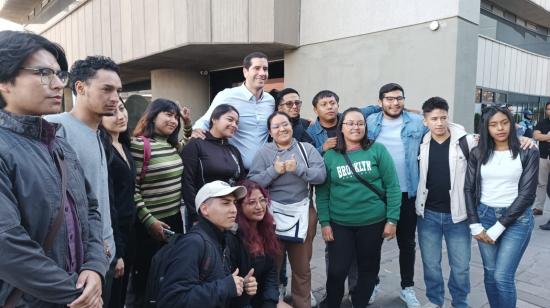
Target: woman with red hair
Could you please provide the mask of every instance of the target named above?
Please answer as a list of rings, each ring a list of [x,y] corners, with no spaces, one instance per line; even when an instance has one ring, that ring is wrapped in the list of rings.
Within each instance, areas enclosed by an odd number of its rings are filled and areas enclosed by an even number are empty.
[[[257,183],[249,180],[243,180],[237,184],[245,187],[247,191],[246,197],[240,201],[237,207],[237,215],[238,229],[236,239],[230,242],[232,264],[239,268],[239,275],[244,276],[251,273],[255,278],[258,284],[257,294],[251,297],[245,294],[233,300],[230,307],[259,307],[263,308],[276,307],[289,307],[284,302],[278,303],[279,299],[277,269],[273,258],[279,253],[278,242],[275,235],[274,220],[269,211],[270,198],[267,191]],[[253,273],[249,272],[253,269]]]

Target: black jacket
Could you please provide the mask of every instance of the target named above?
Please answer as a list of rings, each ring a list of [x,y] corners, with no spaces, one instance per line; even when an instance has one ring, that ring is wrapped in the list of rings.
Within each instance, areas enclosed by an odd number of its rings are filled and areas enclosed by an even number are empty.
[[[229,250],[225,243],[226,232],[221,231],[208,221],[201,218],[198,224],[194,226],[188,234],[177,239],[172,254],[167,257],[168,263],[160,286],[158,307],[196,307],[205,308],[228,307],[230,299],[237,296],[236,287],[232,277]],[[201,272],[201,266],[205,264],[208,270]],[[209,258],[205,262],[204,258]]]
[[[231,302],[231,308],[251,307],[258,308],[276,308],[279,296],[277,269],[273,257],[264,255],[254,257],[249,254],[242,240],[242,234],[239,230],[237,235],[230,234],[226,239],[230,252],[232,267],[232,271],[238,267],[239,269],[239,276],[245,277],[252,268],[254,268],[254,275],[258,284],[257,294],[252,297],[248,296],[245,291],[239,298],[234,298]]]
[[[519,154],[523,169],[518,185],[518,195],[508,209],[506,215],[499,218],[499,222],[505,227],[507,227],[514,223],[516,219],[522,215],[526,209],[533,204],[538,181],[539,153],[537,149],[529,149],[525,150],[520,150]],[[470,152],[466,174],[464,190],[468,218],[470,224],[479,223],[477,208],[480,202],[481,194],[481,177],[480,172],[481,164],[479,147],[476,147]]]
[[[81,295],[83,288],[76,289],[78,274],[66,272],[67,252],[67,228],[63,222],[56,234],[51,250],[45,253],[41,247],[61,206],[61,178],[52,156],[54,151],[61,151],[66,166],[67,184],[67,191],[74,200],[84,252],[84,262],[80,269],[95,271],[103,277],[107,271],[108,263],[103,248],[101,215],[98,210],[98,203],[90,188],[76,154],[65,139],[55,135],[60,125],[50,123],[37,116],[19,116],[0,110],[0,306],[4,305],[6,298],[13,288],[17,287],[25,293],[19,304],[28,307],[64,307]]]
[[[235,146],[229,144],[227,139],[216,138],[207,131],[205,140],[198,138],[192,138],[180,153],[184,167],[184,171],[182,183],[183,197],[189,216],[193,222],[198,221],[195,205],[195,196],[199,189],[205,184],[217,180],[225,181],[232,184],[242,179],[246,176],[242,158],[240,153]]]
[[[302,118],[297,117],[291,119],[291,123],[293,128],[293,138],[294,138],[300,142],[305,142],[309,143],[313,145],[314,141],[307,131],[306,131],[310,124],[311,123],[307,120]]]

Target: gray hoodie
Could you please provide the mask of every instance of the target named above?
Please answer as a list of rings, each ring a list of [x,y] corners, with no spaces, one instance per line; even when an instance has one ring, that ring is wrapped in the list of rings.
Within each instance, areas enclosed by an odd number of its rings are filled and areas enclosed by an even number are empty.
[[[258,150],[254,159],[248,175],[249,179],[253,180],[269,190],[271,199],[283,204],[291,204],[302,200],[308,196],[308,183],[312,185],[322,184],[325,180],[326,176],[326,171],[322,157],[316,149],[309,143],[302,143],[305,150],[309,165],[308,169],[296,140],[293,138],[290,148],[283,150],[279,150],[274,142],[268,143]],[[281,162],[292,158],[293,154],[297,162],[297,167],[295,172],[290,172],[279,175],[274,168],[274,163],[279,155]]]

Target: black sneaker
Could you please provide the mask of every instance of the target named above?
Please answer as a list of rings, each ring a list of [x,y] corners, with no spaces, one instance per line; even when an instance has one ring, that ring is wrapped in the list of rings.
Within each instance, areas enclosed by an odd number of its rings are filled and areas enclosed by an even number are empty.
[[[539,226],[540,229],[545,230],[550,230],[550,221],[546,222],[548,223]]]

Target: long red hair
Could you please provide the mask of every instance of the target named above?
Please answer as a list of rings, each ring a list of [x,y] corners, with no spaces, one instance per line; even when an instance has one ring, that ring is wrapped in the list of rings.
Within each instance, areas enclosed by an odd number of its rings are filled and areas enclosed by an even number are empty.
[[[274,256],[279,254],[279,250],[278,241],[275,234],[274,220],[269,210],[270,204],[270,199],[268,191],[255,182],[250,180],[242,180],[237,184],[245,187],[247,190],[247,194],[245,198],[241,199],[237,207],[237,221],[242,234],[243,241],[247,249],[252,256],[267,255]],[[258,189],[267,201],[265,214],[263,219],[254,226],[246,217],[243,212],[242,206],[244,202],[249,199],[251,193],[254,189]]]

